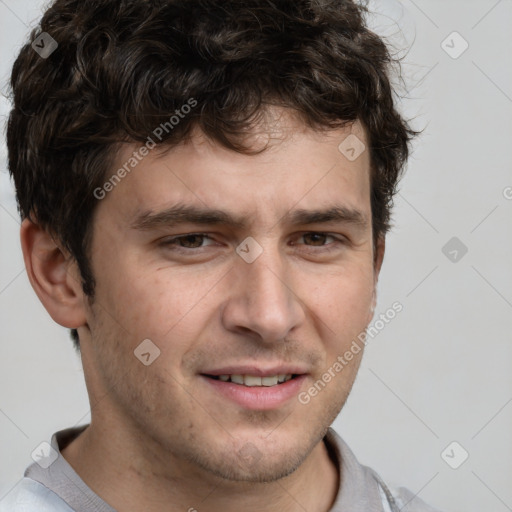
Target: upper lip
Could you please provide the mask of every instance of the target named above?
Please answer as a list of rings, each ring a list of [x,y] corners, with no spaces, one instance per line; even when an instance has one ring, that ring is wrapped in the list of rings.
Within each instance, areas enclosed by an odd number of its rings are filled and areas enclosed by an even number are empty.
[[[279,366],[266,367],[250,365],[234,365],[208,370],[202,371],[201,374],[214,376],[225,375],[247,375],[265,377],[278,375],[297,374],[303,374],[307,373],[304,368],[297,365],[284,365],[277,365]]]

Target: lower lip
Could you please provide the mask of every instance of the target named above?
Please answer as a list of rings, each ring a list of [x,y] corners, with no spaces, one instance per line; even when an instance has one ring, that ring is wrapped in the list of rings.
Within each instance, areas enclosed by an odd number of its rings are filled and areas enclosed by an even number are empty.
[[[267,410],[276,409],[282,406],[287,402],[298,394],[307,375],[300,375],[286,382],[273,386],[255,386],[251,387],[230,382],[224,382],[201,375],[201,378],[205,380],[213,389],[213,390],[244,408],[252,410]]]

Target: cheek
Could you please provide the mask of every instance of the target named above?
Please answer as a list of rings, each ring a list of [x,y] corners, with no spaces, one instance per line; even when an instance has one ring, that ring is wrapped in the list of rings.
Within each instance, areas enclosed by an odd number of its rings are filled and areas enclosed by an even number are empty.
[[[356,340],[356,347],[362,345],[360,341],[364,335],[369,320],[373,294],[373,272],[369,273],[363,268],[358,269],[354,267],[349,274],[332,276],[316,286],[307,294],[309,304],[314,315],[318,317],[317,329],[325,352],[324,364],[330,366],[351,347]],[[351,363],[343,370],[344,378],[337,381],[339,385],[346,380],[351,381],[357,370],[363,350],[357,350],[357,354],[351,354]]]
[[[338,325],[346,326],[355,325],[366,322],[373,298],[373,273],[364,268],[352,267],[346,271],[327,275],[322,278],[320,284],[318,279],[310,280],[313,286],[308,288],[305,303],[310,305],[313,310],[325,320],[329,319],[333,326]]]
[[[179,270],[168,268],[156,269],[149,271],[127,262],[119,265],[114,271],[104,276],[106,282],[103,287],[105,302],[109,304],[115,312],[115,318],[120,325],[140,339],[148,338],[162,341],[175,337],[179,334],[178,339],[184,339],[185,331],[192,331],[201,327],[200,319],[208,316],[207,307],[212,307],[208,295],[215,296],[215,286],[221,283],[224,272],[199,273],[191,267]]]

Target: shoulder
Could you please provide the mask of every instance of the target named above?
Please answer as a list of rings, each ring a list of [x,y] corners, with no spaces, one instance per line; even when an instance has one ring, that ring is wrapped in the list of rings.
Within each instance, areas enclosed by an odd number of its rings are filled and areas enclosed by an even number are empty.
[[[38,482],[35,481],[30,478],[23,477],[16,485],[0,502],[0,512],[73,512],[73,510],[56,494]]]
[[[423,501],[416,495],[406,488],[400,487],[392,490],[392,495],[399,510],[406,510],[409,512],[440,512],[439,510],[430,506]]]
[[[428,505],[413,493],[404,487],[390,488],[383,480],[376,471],[369,467],[361,464],[345,442],[334,429],[329,428],[324,438],[328,450],[332,455],[343,476],[341,482],[337,498],[331,512],[336,512],[346,510],[384,510],[384,512],[441,512]]]

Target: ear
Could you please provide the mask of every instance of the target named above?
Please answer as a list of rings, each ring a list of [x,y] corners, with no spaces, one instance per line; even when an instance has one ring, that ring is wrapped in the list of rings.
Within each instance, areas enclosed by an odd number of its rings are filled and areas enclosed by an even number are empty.
[[[77,328],[86,324],[86,314],[84,296],[82,289],[80,275],[75,260],[66,252],[62,250],[51,235],[46,232],[42,227],[28,219],[24,219],[21,225],[20,236],[23,256],[28,277],[33,288],[43,305],[55,322],[67,328]]]
[[[377,287],[378,279],[382,265],[384,257],[385,251],[385,235],[382,236],[377,239],[377,244],[374,256],[374,274],[373,293],[367,324],[369,324],[373,318],[377,300]]]

